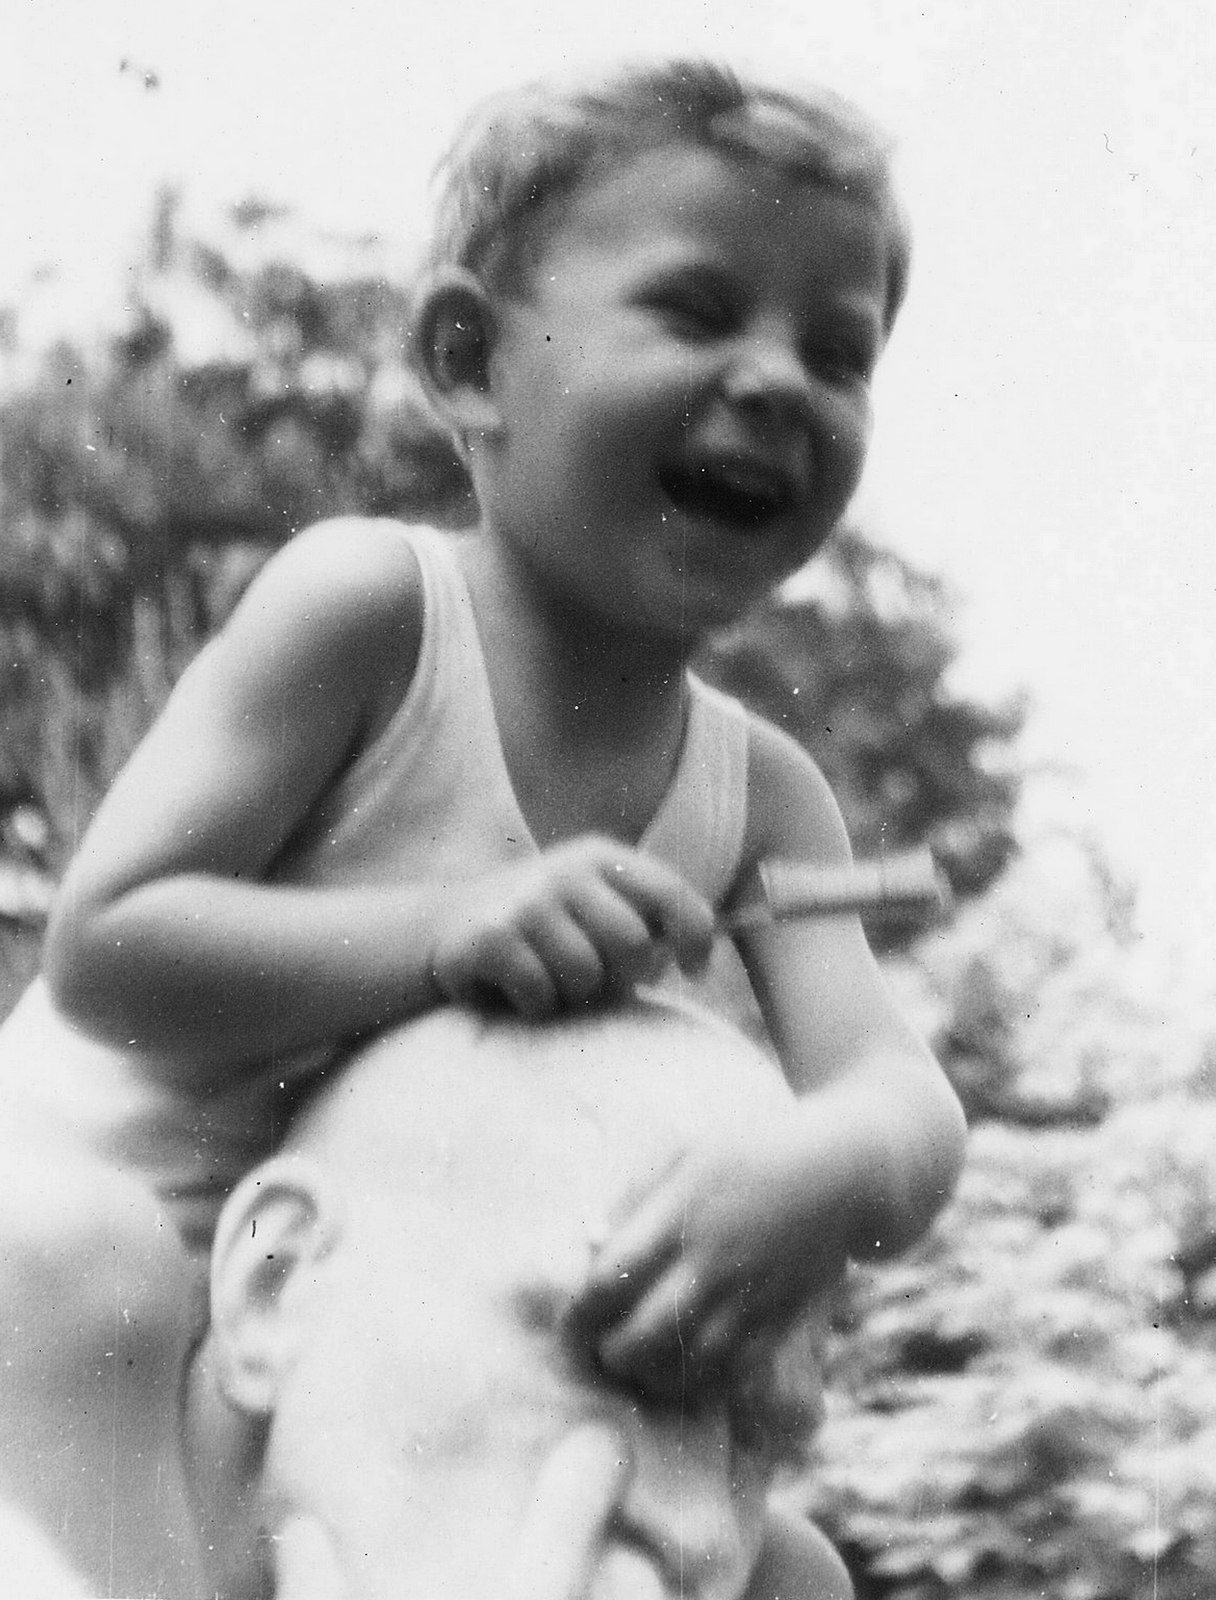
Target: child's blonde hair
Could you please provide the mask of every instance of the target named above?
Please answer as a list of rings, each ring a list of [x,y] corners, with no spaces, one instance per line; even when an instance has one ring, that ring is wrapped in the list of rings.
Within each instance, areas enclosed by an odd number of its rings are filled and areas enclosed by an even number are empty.
[[[790,92],[747,82],[728,69],[706,62],[675,61],[658,65],[626,68],[602,83],[565,88],[545,83],[491,99],[471,114],[439,169],[439,191],[429,259],[431,269],[454,265],[471,270],[493,293],[527,294],[529,268],[557,207],[586,181],[651,148],[680,143],[706,148],[734,160],[760,162],[794,178],[858,197],[882,215],[890,241],[885,326],[889,331],[906,291],[910,251],[909,231],[890,178],[890,143],[853,104],[823,89]]]

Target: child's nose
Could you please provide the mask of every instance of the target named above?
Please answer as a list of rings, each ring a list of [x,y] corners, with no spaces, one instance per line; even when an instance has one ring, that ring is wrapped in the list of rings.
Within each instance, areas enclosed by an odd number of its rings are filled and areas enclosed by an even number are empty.
[[[814,404],[814,385],[810,374],[797,348],[789,342],[778,338],[750,340],[740,351],[733,365],[726,385],[728,396],[737,404],[769,412],[774,420],[780,420],[791,426],[803,426],[810,420]]]

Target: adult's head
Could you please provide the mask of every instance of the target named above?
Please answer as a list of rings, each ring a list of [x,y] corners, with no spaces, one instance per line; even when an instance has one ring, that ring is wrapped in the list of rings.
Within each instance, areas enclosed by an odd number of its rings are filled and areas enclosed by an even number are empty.
[[[690,1135],[784,1114],[788,1092],[771,1063],[731,1030],[656,1003],[536,1026],[438,1012],[367,1045],[300,1117],[289,1148],[248,1178],[227,1205],[214,1248],[212,1332],[196,1378],[190,1446],[219,1487],[218,1529],[239,1503],[245,1546],[288,1549],[306,1528],[308,1559],[281,1568],[279,1600],[298,1600],[295,1574],[306,1568],[316,1599],[470,1600],[501,1590],[505,1554],[516,1548],[545,1465],[586,1425],[609,1428],[632,1463],[604,1535],[591,1595],[738,1600],[760,1551],[770,1456],[759,1440],[741,1435],[737,1397],[719,1393],[692,1406],[660,1407],[606,1381],[566,1318],[608,1209],[628,1185],[644,1182]]]

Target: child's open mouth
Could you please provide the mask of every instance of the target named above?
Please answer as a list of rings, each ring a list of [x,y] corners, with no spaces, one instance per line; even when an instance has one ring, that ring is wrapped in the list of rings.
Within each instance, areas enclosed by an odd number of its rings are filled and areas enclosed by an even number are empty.
[[[737,529],[757,530],[788,511],[793,504],[794,491],[787,478],[776,470],[748,462],[731,463],[674,464],[659,468],[659,482],[664,492],[678,510],[692,516],[711,519]]]

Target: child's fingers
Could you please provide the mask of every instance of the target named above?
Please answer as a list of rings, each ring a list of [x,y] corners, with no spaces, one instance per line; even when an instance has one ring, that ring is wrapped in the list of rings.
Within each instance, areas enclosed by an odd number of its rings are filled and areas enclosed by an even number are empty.
[[[605,1369],[616,1377],[635,1379],[654,1392],[677,1395],[697,1380],[693,1341],[701,1303],[696,1279],[681,1260],[676,1262],[639,1298],[622,1321],[608,1329],[599,1342],[598,1354]]]
[[[708,902],[667,865],[636,851],[615,854],[604,863],[604,880],[615,892],[635,907],[654,937],[662,939],[671,949],[679,965],[686,970],[694,970],[708,959],[715,932],[715,916]]]
[[[617,983],[657,977],[671,958],[671,952],[632,903],[605,880],[597,876],[582,881],[571,895],[569,911],[594,944],[608,975]]]
[[[599,1358],[606,1370],[617,1378],[636,1384],[655,1397],[672,1400],[691,1397],[720,1382],[739,1362],[745,1346],[737,1305],[725,1299],[711,1310],[696,1313],[691,1306],[682,1315],[656,1315],[646,1327],[638,1325],[649,1313],[643,1308],[637,1324],[632,1320],[605,1336],[599,1347]]]
[[[607,1529],[624,1496],[632,1464],[621,1436],[605,1424],[588,1424],[563,1440],[549,1457],[538,1481],[535,1500],[511,1565],[507,1585],[508,1600],[587,1600],[600,1558]]]
[[[558,1007],[558,993],[547,966],[527,941],[518,936],[488,937],[450,962],[438,961],[435,966],[435,980],[441,992],[456,1002],[477,1005],[484,1003],[487,993],[500,995],[521,1016],[539,1019],[552,1014]]]
[[[545,908],[527,920],[523,931],[530,945],[545,967],[558,998],[567,1005],[577,1005],[590,1000],[603,990],[606,979],[605,962],[596,943],[567,908]]]
[[[742,1319],[743,1308],[739,1299],[727,1295],[703,1315],[690,1338],[691,1360],[700,1382],[710,1382],[733,1366],[740,1355],[743,1346]]]
[[[652,1285],[669,1266],[676,1253],[674,1248],[665,1259],[651,1258],[631,1266],[597,1261],[588,1280],[577,1297],[573,1312],[574,1320],[596,1344],[609,1330],[625,1327]]]
[[[588,1276],[579,1298],[579,1317],[588,1327],[601,1328],[626,1316],[653,1282],[678,1257],[681,1246],[679,1217],[674,1215],[668,1195],[651,1191],[627,1197],[623,1219],[595,1249]],[[660,1185],[677,1163],[658,1175]]]

